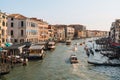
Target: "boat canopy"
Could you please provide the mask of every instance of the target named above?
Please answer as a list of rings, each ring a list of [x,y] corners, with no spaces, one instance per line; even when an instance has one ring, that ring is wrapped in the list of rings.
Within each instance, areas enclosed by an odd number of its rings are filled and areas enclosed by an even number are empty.
[[[29,49],[38,50],[43,49],[45,47],[42,45],[31,45]]]
[[[119,48],[120,48],[120,44],[118,43],[111,43],[111,45],[116,47]]]
[[[25,47],[25,45],[17,44],[18,45],[14,45],[4,48],[7,49],[20,49],[24,47]]]
[[[47,44],[55,44],[55,42],[50,42]]]

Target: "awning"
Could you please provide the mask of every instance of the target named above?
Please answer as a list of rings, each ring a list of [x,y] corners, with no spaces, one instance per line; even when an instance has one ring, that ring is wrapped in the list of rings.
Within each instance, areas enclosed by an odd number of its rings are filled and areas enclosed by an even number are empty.
[[[5,46],[8,47],[12,45],[11,43],[5,43]]]
[[[44,46],[42,45],[31,45],[29,49],[39,50],[44,48]]]
[[[24,47],[26,45],[22,45],[18,44],[20,45],[14,45],[4,48],[7,49],[20,49]]]
[[[120,48],[120,43],[116,43],[112,42],[111,45],[116,47]]]
[[[4,50],[2,49],[4,48],[0,48],[0,51]]]
[[[47,44],[55,44],[55,42],[50,42]]]

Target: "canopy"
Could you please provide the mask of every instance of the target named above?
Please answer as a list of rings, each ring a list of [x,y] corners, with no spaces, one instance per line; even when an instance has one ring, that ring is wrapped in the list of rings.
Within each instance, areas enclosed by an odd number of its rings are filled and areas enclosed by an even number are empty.
[[[2,51],[4,49],[0,47],[0,51]]]
[[[50,42],[47,44],[55,44],[55,42]]]
[[[29,49],[39,50],[44,48],[44,46],[40,45],[31,45]]]
[[[120,48],[120,43],[116,43],[112,42],[111,45],[116,47],[119,48]]]
[[[6,48],[7,47],[11,46],[11,43],[5,43]]]

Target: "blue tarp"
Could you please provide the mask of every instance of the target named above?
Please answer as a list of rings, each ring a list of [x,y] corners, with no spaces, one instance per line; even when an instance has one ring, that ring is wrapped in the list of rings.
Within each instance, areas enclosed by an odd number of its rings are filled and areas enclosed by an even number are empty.
[[[9,43],[5,43],[6,47],[8,47],[12,45]]]
[[[0,48],[0,51],[4,50],[2,49],[4,48]]]

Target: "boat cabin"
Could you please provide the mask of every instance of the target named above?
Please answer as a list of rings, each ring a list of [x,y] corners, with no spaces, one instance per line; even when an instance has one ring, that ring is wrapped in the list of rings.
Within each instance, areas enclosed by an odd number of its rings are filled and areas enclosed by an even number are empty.
[[[71,40],[66,40],[66,45],[70,45],[71,44]]]
[[[38,45],[32,45],[28,48],[29,52],[28,55],[28,59],[43,59],[44,55],[44,46]]]
[[[55,49],[55,42],[49,42],[48,45],[48,49]]]
[[[71,64],[76,63],[78,63],[78,60],[76,56],[75,55],[71,55],[70,58],[70,62]]]

